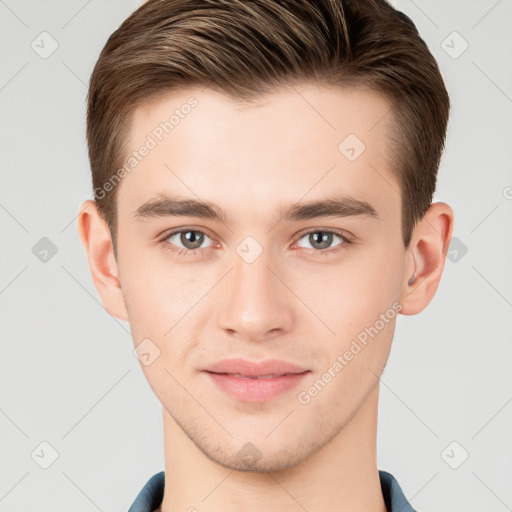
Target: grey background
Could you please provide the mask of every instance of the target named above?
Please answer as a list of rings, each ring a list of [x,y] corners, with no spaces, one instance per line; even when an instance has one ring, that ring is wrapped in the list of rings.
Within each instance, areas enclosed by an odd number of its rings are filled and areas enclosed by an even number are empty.
[[[134,0],[44,1],[0,0],[1,193],[0,198],[1,252],[0,268],[1,386],[1,420],[0,511],[9,512],[18,510],[46,512],[126,510],[149,477],[164,468],[161,410],[135,358],[128,324],[111,317],[100,305],[76,231],[76,217],[81,200],[92,197],[85,140],[85,98],[89,76],[105,40],[140,3]],[[453,109],[435,200],[449,203],[455,211],[454,237],[440,287],[429,308],[415,317],[400,316],[390,359],[382,379],[378,443],[378,467],[394,474],[412,505],[420,511],[501,512],[512,508],[512,374],[511,370],[512,246],[512,181],[510,143],[512,132],[511,0],[435,1],[394,0],[393,4],[411,17],[439,63],[452,99]],[[46,30],[59,46],[45,59],[31,47],[45,37],[45,50],[51,49],[51,40],[40,34]],[[51,449],[41,443],[49,443],[59,456],[46,470],[40,466],[51,462]],[[47,237],[58,251],[53,253],[43,237]]]

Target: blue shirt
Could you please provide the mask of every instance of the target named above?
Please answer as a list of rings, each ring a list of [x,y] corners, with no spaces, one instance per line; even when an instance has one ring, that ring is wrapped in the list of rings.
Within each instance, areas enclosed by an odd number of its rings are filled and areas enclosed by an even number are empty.
[[[164,489],[164,471],[161,471],[150,478],[144,486],[127,512],[152,512],[160,507],[163,499]],[[382,492],[388,512],[416,512],[407,500],[402,490],[394,476],[390,473],[379,469],[379,474]]]

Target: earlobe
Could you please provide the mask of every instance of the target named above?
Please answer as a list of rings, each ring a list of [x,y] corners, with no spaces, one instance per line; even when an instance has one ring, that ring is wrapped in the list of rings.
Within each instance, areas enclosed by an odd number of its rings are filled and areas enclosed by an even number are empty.
[[[408,261],[406,265],[400,301],[402,305],[401,314],[414,315],[425,309],[431,301],[437,290],[442,274],[446,259],[446,255],[453,231],[454,214],[450,206],[444,203],[433,203],[415,227],[411,243],[407,252]]]
[[[78,220],[78,233],[86,254],[91,275],[95,286],[104,307],[108,313],[122,320],[129,320],[118,276],[118,268],[114,255],[112,242],[107,224],[99,213],[93,200],[86,200],[81,204]]]

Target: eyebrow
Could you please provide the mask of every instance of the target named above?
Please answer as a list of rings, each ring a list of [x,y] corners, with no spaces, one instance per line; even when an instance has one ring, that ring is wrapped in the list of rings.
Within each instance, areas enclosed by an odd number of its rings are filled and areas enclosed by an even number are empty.
[[[345,217],[362,215],[372,218],[379,219],[378,213],[372,205],[365,201],[344,195],[338,197],[334,197],[294,204],[279,209],[280,220],[295,221],[325,217]],[[207,201],[186,198],[161,194],[144,203],[135,211],[134,216],[138,221],[147,218],[175,217],[188,216],[215,220],[228,224],[228,216],[219,206]]]

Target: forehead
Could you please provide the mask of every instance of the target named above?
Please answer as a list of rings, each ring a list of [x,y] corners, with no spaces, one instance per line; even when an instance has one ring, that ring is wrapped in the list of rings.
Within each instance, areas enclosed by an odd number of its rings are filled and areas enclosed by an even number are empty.
[[[392,174],[388,138],[391,108],[387,99],[377,92],[352,88],[329,87],[305,83],[280,89],[249,102],[239,102],[214,90],[194,88],[184,91],[176,91],[138,108],[132,118],[129,143],[130,152],[139,152],[138,161],[122,180],[119,196],[119,212],[129,215],[145,201],[163,192],[220,203],[227,211],[248,212],[253,220],[256,212],[262,212],[304,199],[312,200],[335,193],[351,195],[371,203],[379,209],[400,203],[399,188]]]

